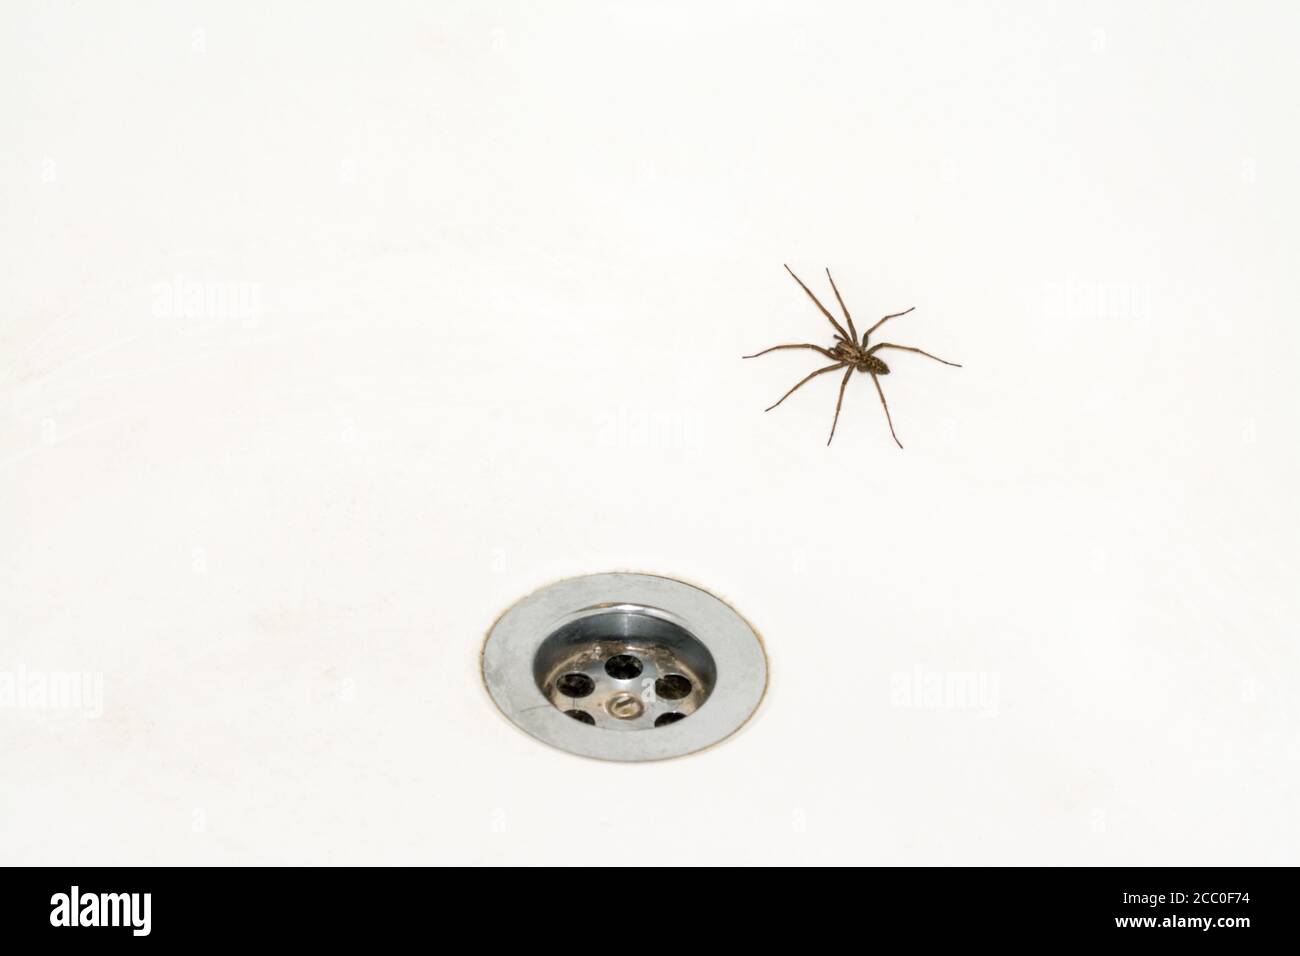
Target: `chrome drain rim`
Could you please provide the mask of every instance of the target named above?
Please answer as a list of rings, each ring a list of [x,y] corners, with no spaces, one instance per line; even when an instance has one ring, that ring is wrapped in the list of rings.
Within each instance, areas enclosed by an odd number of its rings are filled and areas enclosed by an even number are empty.
[[[757,708],[767,687],[767,662],[759,636],[734,609],[708,592],[674,579],[645,574],[605,573],[563,580],[534,592],[507,610],[491,628],[482,651],[483,680],[496,705],[510,721],[537,739],[568,752],[612,761],[648,761],[689,754],[723,740],[741,727]]]

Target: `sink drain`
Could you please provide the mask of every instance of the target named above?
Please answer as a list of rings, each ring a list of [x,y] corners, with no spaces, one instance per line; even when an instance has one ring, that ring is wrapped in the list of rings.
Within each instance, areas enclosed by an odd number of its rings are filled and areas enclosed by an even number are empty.
[[[648,607],[621,605],[615,608],[597,609],[558,628],[543,640],[534,657],[534,677],[539,690],[559,709],[583,723],[620,731],[633,731],[664,725],[693,714],[709,697],[716,682],[716,664],[707,647],[686,628]]]
[[[496,704],[510,720],[536,738],[571,752],[602,759],[628,761],[654,760],[689,753],[720,741],[740,727],[757,707],[766,687],[766,660],[758,636],[733,609],[707,592],[672,579],[643,574],[609,573],[564,580],[531,594],[509,609],[494,625],[484,645],[482,664],[485,683]]]

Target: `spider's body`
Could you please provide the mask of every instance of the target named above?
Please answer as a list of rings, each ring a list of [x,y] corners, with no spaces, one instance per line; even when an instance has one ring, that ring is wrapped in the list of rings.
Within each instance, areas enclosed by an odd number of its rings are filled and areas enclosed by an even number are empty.
[[[890,373],[890,369],[885,362],[858,345],[839,340],[828,350],[832,356],[846,363],[854,366],[858,372],[880,375],[886,375]]]
[[[840,389],[828,445],[833,438],[847,382],[854,371],[871,376],[881,400],[892,435],[899,448],[903,447],[897,437],[878,376],[890,374],[890,367],[874,354],[879,350],[889,348],[914,352],[951,366],[960,367],[957,363],[948,362],[917,348],[889,343],[868,344],[869,335],[887,321],[910,313],[912,309],[886,316],[858,337],[853,321],[827,269],[827,274],[848,326],[846,331],[808,288],[786,265],[786,268],[830,322],[836,333],[834,342],[829,349],[810,343],[778,345],[743,358],[751,358],[781,349],[812,349],[833,360],[835,364],[814,371],[799,382],[765,412],[778,406],[791,394],[812,378],[827,372],[846,368]]]

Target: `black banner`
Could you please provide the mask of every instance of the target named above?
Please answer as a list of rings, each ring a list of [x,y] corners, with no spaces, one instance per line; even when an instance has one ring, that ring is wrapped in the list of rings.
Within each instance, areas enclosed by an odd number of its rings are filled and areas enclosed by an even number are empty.
[[[0,910],[6,943],[146,946],[158,942],[235,943],[257,941],[331,944],[401,942],[415,932],[481,931],[492,944],[517,934],[544,948],[568,944],[589,932],[607,934],[626,920],[625,945],[632,948],[681,933],[764,935],[777,927],[817,935],[847,932],[860,939],[900,938],[917,944],[1121,940],[1182,944],[1199,939],[1227,946],[1292,938],[1292,869],[924,869],[828,870],[792,886],[785,874],[765,873],[757,886],[752,874],[655,869],[611,862],[603,867],[537,870],[507,875],[425,869],[8,869]]]

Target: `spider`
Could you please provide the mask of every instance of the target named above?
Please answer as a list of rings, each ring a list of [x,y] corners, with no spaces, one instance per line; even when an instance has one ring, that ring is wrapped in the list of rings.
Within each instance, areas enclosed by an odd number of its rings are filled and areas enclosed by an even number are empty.
[[[808,343],[778,345],[742,358],[752,358],[783,349],[808,349],[816,351],[833,360],[834,364],[815,370],[799,382],[766,411],[771,411],[807,382],[822,374],[842,368],[847,368],[841,384],[828,444],[833,440],[846,385],[854,371],[870,375],[880,397],[891,433],[899,448],[903,447],[896,434],[878,376],[890,374],[890,367],[874,353],[882,349],[895,349],[914,352],[951,366],[962,367],[957,363],[948,362],[918,348],[885,342],[868,347],[868,337],[886,321],[911,313],[915,307],[884,317],[863,333],[859,342],[853,321],[827,268],[827,276],[847,322],[848,332],[844,329],[802,280],[786,264],[785,268],[831,323],[836,333],[836,340],[830,349]]]

